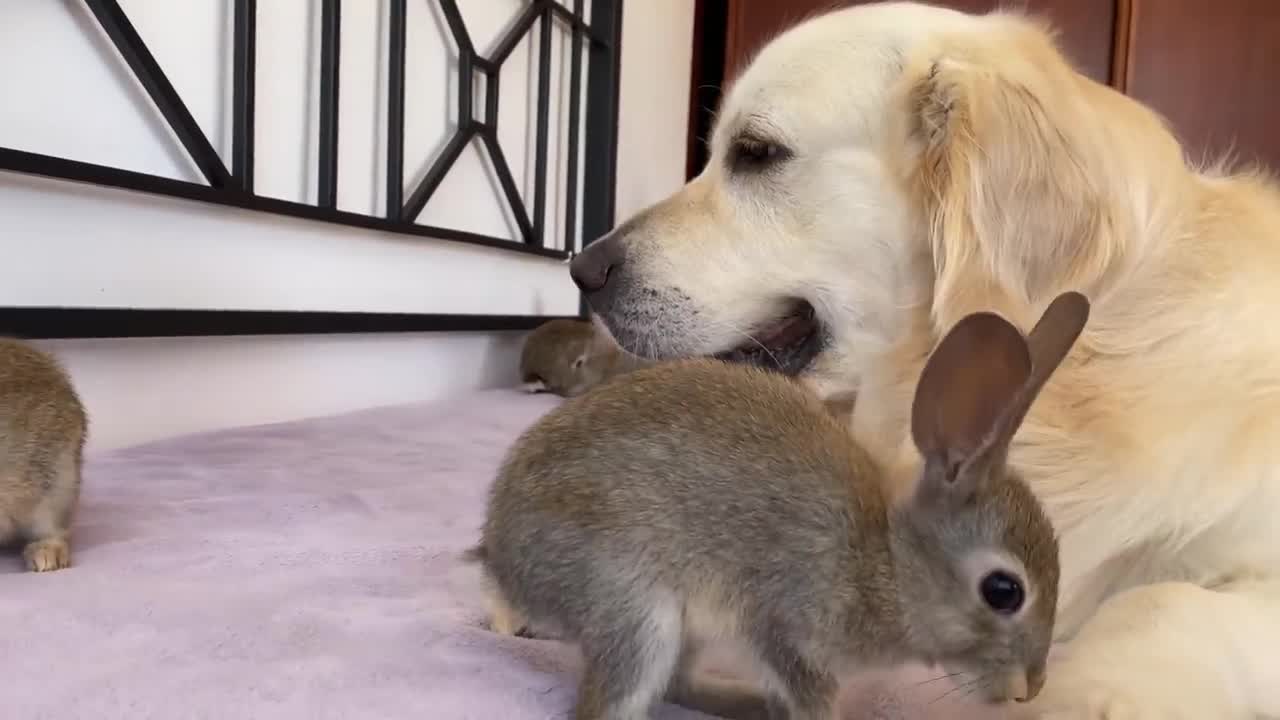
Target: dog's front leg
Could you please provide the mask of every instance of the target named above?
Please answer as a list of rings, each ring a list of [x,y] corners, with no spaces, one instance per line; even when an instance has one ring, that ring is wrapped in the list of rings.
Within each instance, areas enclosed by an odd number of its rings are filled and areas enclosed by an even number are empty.
[[[1253,720],[1259,717],[1280,717],[1280,584],[1280,580],[1240,582],[1210,590],[1188,583],[1163,583],[1137,587],[1110,598],[1050,663],[1046,686],[1024,716],[1044,720]]]

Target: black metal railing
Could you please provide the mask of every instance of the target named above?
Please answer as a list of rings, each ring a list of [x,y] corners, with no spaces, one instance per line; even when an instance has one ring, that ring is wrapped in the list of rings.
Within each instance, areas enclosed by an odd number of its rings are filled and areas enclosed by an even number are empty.
[[[336,207],[339,81],[341,51],[340,0],[322,0],[317,201],[311,204],[258,195],[254,188],[257,25],[257,0],[234,0],[231,168],[217,152],[116,0],[82,0],[169,126],[207,185],[6,147],[0,136],[0,170],[110,187],[411,236],[461,242],[563,259],[613,226],[622,0],[571,0],[569,7],[554,0],[529,0],[512,27],[486,56],[476,51],[455,0],[413,0],[437,3],[458,52],[458,113],[455,132],[410,193],[405,194],[405,85],[407,0],[390,0],[387,116],[386,203],[378,215],[346,211]],[[553,316],[173,309],[1,307],[0,334],[40,338],[507,330],[531,328]],[[514,240],[415,222],[468,143],[478,138],[488,151],[505,201],[516,221],[519,236]],[[498,140],[499,75],[505,60],[535,24],[540,32],[532,210],[526,207]],[[551,36],[556,23],[568,29],[571,46],[563,248],[551,247],[547,232]],[[486,88],[482,119],[474,119],[475,73],[483,74]],[[584,103],[582,96],[584,53],[589,65]],[[589,24],[584,12],[590,2]]]
[[[622,0],[590,0],[590,24],[585,20],[585,1],[530,0],[511,27],[486,56],[477,52],[455,0],[419,0],[437,3],[457,49],[458,95],[456,129],[407,198],[404,193],[406,0],[390,0],[387,115],[386,206],[376,215],[337,209],[341,0],[321,0],[321,19],[317,202],[310,204],[257,195],[254,189],[255,62],[257,0],[234,0],[234,18],[231,169],[219,155],[116,0],[83,0],[203,177],[207,185],[5,147],[0,137],[0,170],[108,186],[388,232],[482,245],[560,258],[608,231],[613,224],[619,61]],[[515,219],[518,237],[514,240],[415,222],[467,145],[477,138],[488,151],[504,201]],[[504,63],[525,35],[537,25],[539,32],[532,209],[526,206],[498,139],[499,76]],[[551,40],[556,24],[566,27],[571,45],[564,239],[560,249],[547,238],[548,140],[550,132]],[[474,92],[476,73],[484,76],[486,90],[482,118],[475,119]],[[584,103],[581,93],[584,47],[590,67]],[[583,176],[582,208],[578,208],[579,171]]]

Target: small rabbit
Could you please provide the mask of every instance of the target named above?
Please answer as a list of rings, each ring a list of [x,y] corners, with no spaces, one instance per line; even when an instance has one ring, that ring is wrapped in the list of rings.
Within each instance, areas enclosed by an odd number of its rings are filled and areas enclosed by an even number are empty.
[[[838,673],[919,661],[953,672],[990,702],[1031,700],[1042,686],[1055,616],[1059,569],[1056,538],[1050,523],[1028,486],[1005,465],[1008,446],[1034,398],[1082,332],[1090,307],[1083,295],[1068,292],[1053,301],[1028,338],[993,312],[971,314],[955,325],[927,360],[912,405],[911,434],[924,462],[904,491],[866,454],[818,398],[791,379],[754,368],[705,359],[673,362],[632,373],[553,410],[515,442],[492,488],[481,539],[469,556],[481,564],[501,622],[528,626],[580,644],[585,664],[574,716],[578,720],[638,720],[661,698],[718,715],[816,720],[833,717]],[[738,640],[765,674],[766,692],[728,692],[693,680],[691,666],[707,640]]]
[[[524,389],[530,393],[547,392],[564,397],[575,397],[616,376],[647,365],[645,361],[622,350],[604,330],[588,320],[568,319],[555,319],[542,324],[529,334],[522,349],[520,369]]]
[[[69,535],[80,493],[82,457],[87,428],[86,413],[68,375],[53,357],[21,341],[0,338],[0,545],[18,541],[24,544],[23,556],[28,569],[39,572],[62,569],[71,566]]]

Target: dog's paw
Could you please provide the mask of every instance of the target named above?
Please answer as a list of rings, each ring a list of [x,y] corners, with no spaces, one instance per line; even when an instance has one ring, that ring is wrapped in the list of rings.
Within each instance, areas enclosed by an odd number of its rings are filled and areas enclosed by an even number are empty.
[[[1059,682],[1050,684],[1031,703],[1021,706],[1010,715],[1010,720],[1173,720],[1166,710],[1134,694],[1093,684]]]
[[[1070,703],[1043,708],[1034,714],[1026,717],[1038,720],[1156,720],[1160,716],[1142,712],[1136,704],[1125,698],[1102,694],[1087,698],[1079,698]]]

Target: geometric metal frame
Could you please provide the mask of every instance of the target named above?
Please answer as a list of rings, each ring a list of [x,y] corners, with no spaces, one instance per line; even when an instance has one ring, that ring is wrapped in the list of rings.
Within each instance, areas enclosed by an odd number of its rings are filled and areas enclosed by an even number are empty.
[[[584,22],[584,0],[572,0],[572,8],[552,0],[530,0],[509,30],[486,57],[476,52],[455,0],[437,0],[458,52],[458,114],[455,132],[414,189],[405,196],[403,184],[406,0],[391,0],[389,22],[387,203],[378,216],[336,208],[341,0],[322,0],[317,203],[302,203],[257,195],[253,189],[257,0],[235,0],[233,30],[232,144],[230,169],[215,150],[116,0],[83,0],[208,184],[201,184],[0,146],[0,170],[117,188],[418,237],[458,242],[564,259],[572,252],[547,246],[546,223],[551,34],[555,22],[569,26],[571,51],[565,248],[572,248],[581,212],[581,242],[586,245],[613,227],[622,8],[624,0],[591,0],[592,23]],[[520,234],[516,241],[414,222],[468,143],[476,138],[485,146]],[[534,156],[535,174],[532,209],[525,206],[497,138],[499,79],[502,64],[535,24],[541,33]],[[487,80],[484,118],[473,117],[474,78],[478,72]],[[59,312],[94,313],[94,309],[26,308],[24,318],[43,311],[51,322]],[[422,330],[432,330],[432,318],[452,318],[442,325],[457,330],[459,316],[422,315]],[[590,61],[585,104],[581,99],[583,43]],[[11,331],[14,317],[14,309],[0,309],[0,331]],[[477,323],[475,329],[514,324],[508,318]],[[581,208],[577,205],[579,166],[583,176]],[[113,312],[148,313],[144,310],[107,309]],[[135,335],[131,322],[120,335]],[[412,325],[401,318],[395,327]],[[268,313],[277,319],[290,313]],[[357,314],[366,319],[380,314]],[[579,144],[579,126],[585,135]]]
[[[514,216],[523,241],[531,245],[545,245],[546,174],[549,130],[550,59],[553,24],[558,18],[569,25],[574,45],[571,59],[568,179],[569,206],[576,204],[577,163],[581,69],[581,43],[584,36],[600,46],[608,47],[608,41],[593,37],[591,28],[582,20],[583,0],[575,0],[572,11],[554,0],[537,0],[528,4],[488,56],[479,55],[466,27],[456,0],[437,0],[458,52],[458,113],[455,132],[403,205],[389,203],[388,212],[406,220],[418,216],[471,140],[479,138],[489,153],[505,199]],[[537,23],[540,29],[535,146],[535,188],[532,214],[524,204],[498,139],[499,80],[501,68],[525,34]],[[401,67],[393,67],[395,85],[390,91],[400,97],[403,93],[403,14],[394,11],[391,20],[394,59]],[[474,89],[477,74],[484,75],[486,92],[483,119],[475,120]],[[404,178],[388,176],[388,187],[400,188]],[[397,146],[390,149],[392,153],[402,152],[402,134],[396,134]],[[567,246],[572,247],[574,224],[568,223]]]

